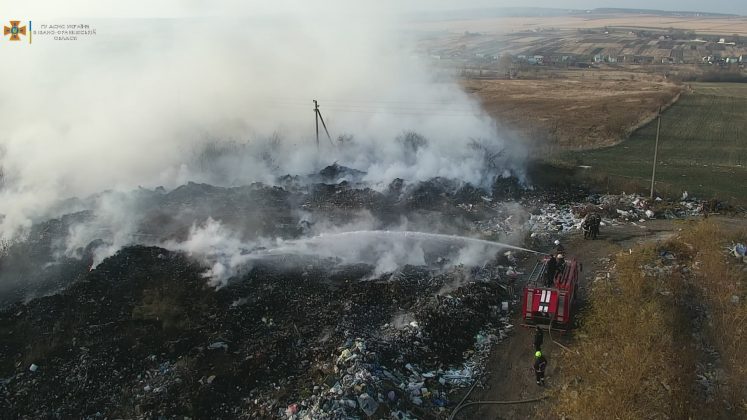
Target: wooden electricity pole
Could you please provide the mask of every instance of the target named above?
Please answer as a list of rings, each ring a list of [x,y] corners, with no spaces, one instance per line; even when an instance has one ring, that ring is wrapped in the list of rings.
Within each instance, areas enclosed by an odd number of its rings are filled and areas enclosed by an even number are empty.
[[[319,121],[321,121],[323,127],[331,144],[334,146],[334,144],[331,139],[331,137],[328,131],[325,123],[321,114],[317,100],[313,100],[314,104],[314,108],[316,128],[316,145],[319,150]]]
[[[654,154],[651,182],[650,198],[653,199],[654,197],[654,190],[656,169],[658,149],[659,135],[660,131],[661,119],[661,106],[658,112],[657,125]]]

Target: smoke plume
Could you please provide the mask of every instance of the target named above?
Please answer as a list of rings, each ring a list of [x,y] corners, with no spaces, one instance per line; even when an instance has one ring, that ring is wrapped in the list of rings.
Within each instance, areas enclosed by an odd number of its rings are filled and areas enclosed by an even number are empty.
[[[127,190],[138,186],[171,188],[192,181],[224,185],[243,185],[256,181],[272,183],[279,174],[309,174],[335,161],[366,172],[365,181],[382,185],[396,178],[415,181],[441,176],[485,186],[505,168],[521,173],[521,161],[513,148],[493,171],[486,171],[484,147],[498,151],[506,148],[493,123],[449,76],[432,71],[412,48],[393,2],[378,6],[339,1],[316,4],[288,1],[273,9],[234,3],[213,8],[200,1],[189,7],[157,8],[157,14],[149,15],[148,8],[123,8],[128,16],[156,16],[160,18],[109,19],[98,5],[89,16],[87,8],[71,6],[63,13],[51,2],[41,2],[28,11],[51,22],[83,21],[97,28],[97,36],[66,42],[38,39],[31,45],[8,45],[0,50],[2,62],[19,64],[0,66],[0,126],[0,163],[4,180],[0,192],[0,233],[5,239],[19,233],[37,219],[50,216],[49,209],[62,198],[86,196],[106,189]],[[312,99],[318,99],[333,141],[322,132],[318,149],[315,141]],[[79,13],[83,18],[64,18]]]

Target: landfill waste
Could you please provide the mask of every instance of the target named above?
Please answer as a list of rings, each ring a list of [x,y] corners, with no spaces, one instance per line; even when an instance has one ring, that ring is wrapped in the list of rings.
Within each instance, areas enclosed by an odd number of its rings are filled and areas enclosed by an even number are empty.
[[[219,290],[206,289],[201,266],[184,255],[156,247],[126,247],[59,294],[14,305],[0,311],[2,376],[10,379],[0,387],[0,395],[9,416],[91,416],[100,411],[123,417],[151,416],[156,413],[184,413],[193,418],[217,416],[232,417],[250,413],[256,417],[333,418],[370,415],[376,417],[399,412],[410,418],[422,417],[424,412],[442,410],[450,403],[454,390],[471,384],[484,371],[490,346],[506,336],[507,321],[496,309],[506,295],[497,278],[504,270],[496,266],[440,268],[410,267],[364,282],[356,267],[337,267],[333,276],[327,261],[308,260],[282,268],[270,262],[257,264],[246,276]],[[15,365],[29,344],[42,343],[52,325],[60,326],[58,342],[37,355],[47,368],[25,376]],[[404,323],[396,322],[402,313],[412,314]],[[243,297],[248,301],[242,305],[232,304]],[[272,327],[261,319],[273,319]]]
[[[156,417],[337,419],[342,418],[435,418],[456,406],[455,396],[485,375],[490,349],[513,332],[507,309],[517,300],[509,291],[529,253],[495,247],[475,258],[468,251],[481,240],[513,244],[520,248],[544,251],[561,235],[575,231],[589,211],[601,214],[603,226],[698,214],[703,208],[691,198],[678,202],[651,200],[632,195],[602,195],[523,189],[515,177],[502,178],[491,191],[443,178],[411,183],[400,180],[380,187],[360,184],[363,174],[336,164],[313,176],[287,176],[272,185],[225,187],[191,183],[172,189],[139,189],[122,198],[139,210],[125,232],[107,223],[99,204],[110,192],[74,201],[74,212],[35,222],[24,237],[0,248],[0,403],[7,418],[152,418]],[[404,234],[346,234],[342,232],[419,231],[417,239],[450,237],[415,263],[391,265],[379,271],[370,263],[310,254],[264,255],[230,273],[218,289],[205,276],[213,266],[184,248],[166,246],[187,241],[192,230],[210,217],[232,234],[237,258],[261,254],[257,239],[274,238],[302,244],[327,232],[330,240],[375,243]],[[643,268],[655,275],[677,268],[677,261],[666,258]],[[80,240],[79,246],[65,248],[73,239]]]

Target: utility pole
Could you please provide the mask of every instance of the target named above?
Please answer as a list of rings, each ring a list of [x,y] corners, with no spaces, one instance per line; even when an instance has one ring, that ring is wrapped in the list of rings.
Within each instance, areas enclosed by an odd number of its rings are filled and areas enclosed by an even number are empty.
[[[321,114],[317,100],[313,100],[314,104],[315,121],[316,129],[316,145],[319,150],[319,121],[321,120],[322,125],[329,140],[332,145],[335,146],[331,139],[331,137],[328,131],[325,123]]]
[[[659,107],[658,114],[656,135],[655,142],[653,165],[651,181],[650,199],[654,199],[654,190],[655,180],[656,168],[658,149],[659,136],[661,123],[661,107]]]

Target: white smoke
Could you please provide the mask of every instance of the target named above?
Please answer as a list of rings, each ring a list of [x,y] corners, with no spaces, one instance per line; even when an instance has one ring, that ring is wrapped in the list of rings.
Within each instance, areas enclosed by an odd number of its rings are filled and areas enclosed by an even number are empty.
[[[441,176],[483,185],[490,181],[481,150],[470,146],[474,138],[496,150],[505,147],[491,119],[453,81],[433,72],[413,52],[395,15],[399,10],[392,1],[380,6],[338,0],[322,4],[291,1],[282,2],[281,15],[259,16],[260,5],[231,2],[214,8],[203,2],[194,7],[175,7],[171,19],[102,19],[102,9],[96,6],[97,18],[74,19],[96,26],[97,36],[66,43],[36,39],[33,45],[7,45],[0,50],[0,61],[19,64],[0,66],[0,165],[4,174],[0,197],[0,235],[8,238],[27,228],[35,220],[45,216],[56,201],[71,196],[86,196],[106,189],[125,190],[136,187],[177,186],[189,180],[219,184],[245,184],[255,181],[273,182],[277,174],[309,174],[335,161],[366,172],[366,181],[383,184],[396,177],[416,181]],[[333,138],[334,147],[323,133],[318,151],[315,143],[312,99],[317,99]],[[51,1],[35,3],[30,11],[62,23],[72,19],[52,15],[58,8]],[[401,141],[403,133],[413,130],[427,140],[414,146]],[[520,173],[521,159],[512,160],[510,153],[501,164]],[[77,2],[63,16],[85,15],[87,9]],[[148,16],[147,7],[125,15]],[[168,9],[158,7],[159,18]],[[187,19],[183,16],[214,16]]]
[[[102,243],[92,249],[93,256],[92,267],[96,267],[100,262],[116,253],[119,249],[134,242],[139,219],[135,216],[142,213],[139,203],[131,194],[111,192],[97,197],[91,219],[71,226],[64,245],[64,255],[68,257],[81,258],[83,250],[93,241],[101,239]]]
[[[251,252],[257,245],[243,242],[219,222],[210,218],[200,225],[194,224],[190,230],[189,238],[185,242],[169,241],[162,245],[166,249],[185,252],[190,256],[198,259],[210,267],[203,275],[208,280],[208,284],[214,287],[221,287],[226,285],[228,279],[238,274],[243,270],[251,269],[250,261],[256,257]]]
[[[383,231],[352,231],[343,229],[367,225],[365,213],[361,219],[348,225],[311,237],[291,240],[262,238],[252,242],[244,242],[218,221],[208,219],[205,223],[193,225],[186,242],[170,241],[159,245],[170,250],[185,252],[209,268],[203,274],[212,286],[223,288],[231,278],[250,271],[256,261],[270,259],[277,262],[286,256],[304,256],[329,261],[333,264],[367,264],[373,267],[370,277],[375,278],[387,273],[392,273],[407,265],[421,266],[427,265],[426,252],[436,250],[441,256],[448,256],[442,267],[447,268],[458,266],[480,266],[492,259],[497,251],[502,249],[501,244],[490,244],[465,241],[462,237],[441,235],[432,236],[399,230]]]

